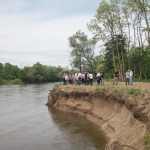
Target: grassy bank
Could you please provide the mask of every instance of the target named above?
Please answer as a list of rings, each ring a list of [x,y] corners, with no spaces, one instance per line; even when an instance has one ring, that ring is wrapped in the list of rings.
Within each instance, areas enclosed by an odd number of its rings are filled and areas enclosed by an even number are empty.
[[[15,84],[25,84],[19,79],[9,80],[1,79],[0,77],[0,85],[4,85]]]

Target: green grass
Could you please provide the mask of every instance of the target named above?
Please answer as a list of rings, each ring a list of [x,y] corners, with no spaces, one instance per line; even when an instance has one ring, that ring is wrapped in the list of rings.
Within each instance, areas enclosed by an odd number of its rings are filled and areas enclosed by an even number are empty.
[[[133,79],[133,82],[145,82],[149,83],[150,81],[150,79]],[[119,82],[125,82],[125,80],[119,80]]]
[[[57,83],[59,84],[55,84],[54,87],[58,87],[62,85],[62,83]]]
[[[1,79],[0,77],[0,85],[4,85],[17,84],[24,84],[24,82],[23,82],[19,79],[10,80],[8,79]]]
[[[96,92],[102,91],[106,91],[107,88],[105,87],[96,87]]]
[[[128,94],[138,96],[136,95],[141,95],[141,93],[142,93],[140,89],[130,88],[131,89],[127,89],[128,93]]]
[[[1,85],[5,84],[4,80],[0,78],[0,85]]]
[[[25,84],[19,79],[14,79],[16,80],[13,80],[9,83],[14,84]]]
[[[145,150],[150,150],[150,133],[149,132],[147,133],[142,137],[139,139],[139,141],[143,146],[144,144]]]
[[[103,91],[108,91],[108,90],[112,91],[117,94],[121,97],[125,91],[127,93],[130,95],[139,96],[137,95],[142,95],[144,98],[144,93],[140,90],[142,89],[136,88],[131,87],[133,88],[121,88],[119,89],[114,86],[106,86],[108,87],[104,86],[106,87],[98,87],[96,88],[96,92],[102,91],[105,92]]]
[[[3,79],[5,85],[12,84],[12,81],[14,80]]]

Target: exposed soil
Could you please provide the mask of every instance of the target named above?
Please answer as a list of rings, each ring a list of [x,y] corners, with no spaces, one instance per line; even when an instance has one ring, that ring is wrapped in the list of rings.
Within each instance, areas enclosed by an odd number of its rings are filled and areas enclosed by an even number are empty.
[[[92,86],[78,85],[63,85],[55,86],[49,95],[47,105],[51,107],[55,107],[64,111],[69,111],[83,115],[88,119],[98,125],[101,131],[105,134],[108,141],[105,150],[144,150],[144,147],[139,143],[139,139],[148,131],[150,131],[150,83],[134,83],[134,86],[126,86],[125,83],[120,83],[117,85],[113,85],[109,82],[105,82],[105,86],[97,86],[96,84]]]

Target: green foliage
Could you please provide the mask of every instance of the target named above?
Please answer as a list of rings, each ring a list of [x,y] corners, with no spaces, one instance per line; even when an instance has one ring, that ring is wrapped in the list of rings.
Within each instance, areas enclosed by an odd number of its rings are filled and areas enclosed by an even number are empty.
[[[95,64],[97,65],[96,69],[101,67],[101,65],[106,77],[111,79],[115,68],[119,69],[120,75],[120,79],[124,79],[124,74],[126,70],[131,69],[134,73],[134,78],[145,79],[150,79],[150,34],[148,18],[149,14],[150,4],[149,0],[140,1],[132,0],[127,1],[123,0],[112,0],[110,1],[104,0],[100,2],[100,3],[95,15],[94,14],[94,19],[91,19],[90,23],[87,24],[88,28],[93,34],[95,39],[105,45],[105,49],[100,48],[100,53],[104,54],[105,61],[100,64]],[[134,36],[132,36],[131,25],[134,30]]]
[[[138,79],[134,78],[133,81],[134,82],[150,82],[150,79]]]
[[[18,77],[18,73],[19,69],[17,66],[11,65],[10,63],[6,63],[3,65],[2,74],[1,72],[1,77],[4,79],[14,79]]]
[[[27,74],[24,69],[20,69],[18,73],[18,77],[24,82],[27,82]]]
[[[139,139],[139,141],[141,144],[145,146],[145,150],[150,150],[150,133],[148,131],[144,136]]]
[[[20,79],[16,79],[12,81],[11,80],[11,84],[23,84],[23,83]]]
[[[22,84],[22,82],[25,83],[37,83],[50,82],[54,82],[61,81],[62,79],[62,73],[64,70],[61,66],[55,67],[47,66],[43,65],[38,62],[31,67],[25,67],[22,69],[20,69],[16,66],[14,66],[9,63],[5,63],[4,65],[0,63],[0,71],[1,83],[8,84]],[[2,82],[3,81],[5,82]]]
[[[6,84],[5,83],[4,81],[1,77],[0,79],[0,85]]]
[[[69,44],[72,49],[71,54],[72,59],[71,62],[72,67],[73,67],[81,71],[82,71],[88,67],[92,68],[93,69],[94,50],[96,42],[96,40],[95,39],[91,39],[89,40],[87,36],[88,35],[86,35],[82,32],[80,30],[77,32],[67,40],[69,40]]]
[[[127,89],[128,93],[128,94],[138,96],[136,95],[141,95],[142,91],[141,93],[141,89],[129,88],[131,89]]]
[[[59,84],[55,84],[55,87],[58,87],[62,85],[60,82]]]
[[[2,63],[0,63],[0,77],[2,77],[3,68],[4,68]]]
[[[8,74],[7,79],[14,80],[16,77],[17,76],[9,75]]]

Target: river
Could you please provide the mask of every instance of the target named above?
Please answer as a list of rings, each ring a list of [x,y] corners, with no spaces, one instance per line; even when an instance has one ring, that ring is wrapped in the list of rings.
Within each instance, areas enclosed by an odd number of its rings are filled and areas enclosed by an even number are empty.
[[[53,87],[55,83],[49,83],[45,84],[41,84],[21,85],[1,85],[0,88],[0,149],[3,150],[103,150],[106,143],[104,136],[100,131],[97,126],[96,126],[83,117],[72,113],[63,112],[59,110],[53,108],[49,108],[45,105],[48,99],[48,93]]]

